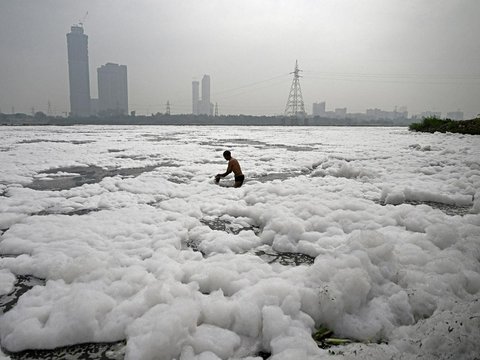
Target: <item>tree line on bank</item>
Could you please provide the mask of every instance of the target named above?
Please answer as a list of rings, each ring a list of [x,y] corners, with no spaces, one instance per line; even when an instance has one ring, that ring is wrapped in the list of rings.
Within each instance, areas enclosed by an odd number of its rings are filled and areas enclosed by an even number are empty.
[[[440,119],[436,117],[428,117],[423,119],[421,123],[413,123],[408,126],[411,131],[426,132],[432,133],[436,132],[440,132],[445,133],[445,132],[466,134],[476,135],[480,135],[480,116],[475,119],[461,121],[457,121],[449,119]]]

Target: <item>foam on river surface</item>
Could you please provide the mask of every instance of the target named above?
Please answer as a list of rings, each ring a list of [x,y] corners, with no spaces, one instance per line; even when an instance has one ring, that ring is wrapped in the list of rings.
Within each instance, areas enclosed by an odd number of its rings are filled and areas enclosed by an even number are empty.
[[[72,127],[4,127],[1,134],[0,176],[0,297],[14,300],[0,319],[0,343],[6,351],[43,350],[88,344],[112,344],[123,349],[114,353],[127,359],[260,359],[268,353],[273,360],[330,358],[329,350],[319,348],[310,334],[322,325],[355,342],[332,351],[346,359],[413,358],[417,357],[474,359],[480,352],[480,214],[480,138],[473,136],[411,133],[402,128],[188,127]],[[228,148],[239,161],[247,179],[241,189],[215,186],[212,177],[227,168],[221,153]],[[87,180],[49,188],[55,181],[82,176],[82,169],[96,170]],[[18,295],[19,279],[43,279]]]

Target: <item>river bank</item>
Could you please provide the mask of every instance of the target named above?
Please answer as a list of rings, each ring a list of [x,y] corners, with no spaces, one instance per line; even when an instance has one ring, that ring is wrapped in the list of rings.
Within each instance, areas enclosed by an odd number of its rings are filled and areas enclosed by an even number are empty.
[[[409,127],[410,131],[430,132],[428,133],[441,132],[443,133],[448,132],[455,133],[476,135],[480,135],[480,118],[462,121],[457,121],[446,119],[444,120],[433,117],[429,117],[424,119],[422,123],[412,123]]]

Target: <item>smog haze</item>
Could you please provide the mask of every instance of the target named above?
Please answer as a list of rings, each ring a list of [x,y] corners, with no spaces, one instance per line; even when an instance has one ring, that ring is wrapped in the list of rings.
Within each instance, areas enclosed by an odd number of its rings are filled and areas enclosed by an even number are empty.
[[[447,112],[461,109],[469,119],[480,113],[480,20],[480,2],[476,0],[367,0],[363,1],[349,0],[256,0],[234,1],[208,0],[149,0],[131,1],[123,0],[85,1],[61,0],[0,0],[0,108],[5,114],[14,108],[17,112],[46,111],[48,101],[56,115],[69,112],[69,90],[66,35],[74,24],[82,23],[88,38],[88,47],[91,96],[97,97],[97,68],[108,62],[128,65],[129,108],[140,114],[163,112],[168,100],[174,113],[191,113],[191,88],[193,80],[200,80],[205,73],[211,76],[211,97],[223,114],[279,115],[283,113],[289,92],[296,59],[301,70],[301,84],[306,111],[311,114],[312,103],[326,101],[327,109],[346,107],[349,112],[364,112],[368,108],[393,109],[397,106],[406,106],[410,114],[431,111]]]

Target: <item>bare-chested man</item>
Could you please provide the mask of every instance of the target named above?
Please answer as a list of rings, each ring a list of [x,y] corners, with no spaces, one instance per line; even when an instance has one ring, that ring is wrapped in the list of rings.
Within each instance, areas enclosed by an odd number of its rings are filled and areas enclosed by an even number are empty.
[[[215,181],[218,185],[220,178],[225,177],[232,172],[234,173],[235,182],[234,185],[235,188],[241,187],[244,181],[244,176],[241,170],[239,163],[236,159],[231,156],[231,152],[227,150],[223,154],[224,158],[228,161],[228,165],[227,170],[225,173],[221,174],[217,174],[215,177]]]

